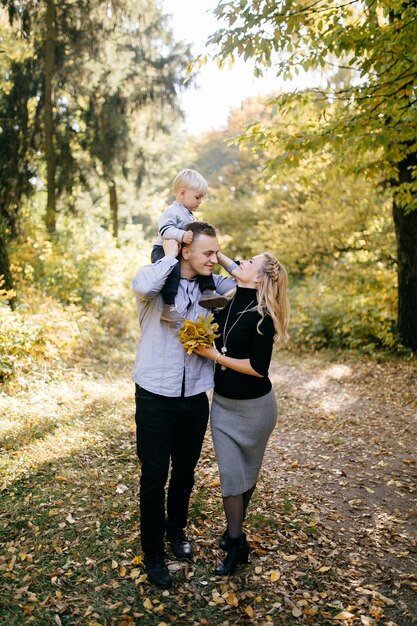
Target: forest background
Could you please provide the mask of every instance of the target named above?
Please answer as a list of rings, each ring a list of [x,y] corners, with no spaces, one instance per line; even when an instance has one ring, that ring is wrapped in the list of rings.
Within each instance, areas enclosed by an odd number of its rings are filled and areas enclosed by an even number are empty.
[[[376,447],[383,467],[394,459],[397,464],[387,483],[401,491],[396,501],[389,493],[381,508],[381,520],[392,503],[392,524],[411,524],[413,515],[402,499],[415,465],[412,436],[417,338],[417,221],[416,140],[417,10],[414,3],[391,0],[354,1],[232,0],[220,3],[215,13],[223,21],[207,46],[207,57],[193,58],[190,45],[174,38],[169,19],[156,1],[0,0],[0,419],[3,520],[8,542],[0,563],[5,588],[4,607],[10,624],[54,622],[58,624],[134,624],[133,599],[120,583],[128,575],[140,593],[148,624],[162,623],[163,600],[149,600],[139,555],[132,558],[137,539],[133,437],[130,371],[139,330],[130,284],[136,269],[148,261],[160,213],[172,199],[171,182],[180,168],[195,167],[209,180],[209,191],[197,216],[216,225],[224,252],[239,259],[268,249],[286,265],[290,275],[291,341],[279,362],[279,392],[285,395],[283,436],[288,416],[288,449],[280,453],[294,476],[300,468],[292,456],[296,445],[324,475],[318,494],[326,493],[331,464],[344,456],[361,458],[364,482]],[[410,626],[413,605],[406,594],[416,589],[407,550],[400,553],[404,597],[394,608],[378,590],[392,589],[390,552],[381,555],[373,587],[359,586],[356,569],[347,583],[344,568],[332,572],[335,549],[324,556],[323,547],[343,536],[317,533],[314,491],[297,496],[277,471],[261,493],[269,509],[254,513],[271,535],[272,551],[258,547],[258,557],[265,560],[259,595],[237,597],[235,588],[210,588],[209,599],[194,596],[202,604],[200,624],[222,623],[208,614],[211,605],[236,611],[236,619],[264,625],[287,610],[282,624],[295,623],[379,623],[385,604],[401,626]],[[321,73],[320,87],[290,92],[281,87],[267,97],[250,97],[230,113],[226,127],[195,136],[185,134],[179,96],[210,56],[222,66],[237,58],[253,63],[256,75],[274,69],[279,79],[290,79],[302,71]],[[349,381],[340,404],[358,412],[337,423],[333,408],[328,416],[317,415],[316,392],[329,379],[336,399],[345,375]],[[214,466],[205,461],[201,472],[206,484],[194,503],[195,515],[209,534],[216,487]],[[268,562],[284,545],[289,573],[281,589],[283,605],[263,603],[258,598],[285,575]],[[310,540],[329,565],[322,565],[307,548],[305,555],[313,574],[300,594],[296,554],[301,541]],[[364,490],[350,493],[349,510],[382,487],[379,475]],[[368,535],[394,549],[392,536],[381,521]],[[192,624],[192,607],[174,598],[169,611],[185,610]],[[116,493],[131,498],[130,505],[108,497],[118,471]],[[354,544],[358,536],[364,520],[349,518]],[[326,360],[343,359],[332,380]],[[192,593],[192,572],[185,571],[184,595]],[[283,520],[279,538],[284,544],[276,544],[277,519]],[[355,384],[361,385],[361,402],[355,404]],[[298,392],[297,384],[302,378],[310,393]],[[362,564],[365,569],[375,561],[371,551]],[[411,546],[411,534],[397,539]],[[343,558],[356,550],[340,547]],[[355,609],[348,600],[361,594]],[[318,439],[324,427],[327,439]],[[404,435],[404,447],[395,444]]]
[[[345,10],[331,3],[312,7],[280,3],[246,2],[221,4],[217,11],[226,26],[213,35],[209,51],[221,64],[239,55],[254,61],[256,74],[273,65],[279,77],[290,78],[303,69],[320,70],[326,80],[322,88],[247,99],[238,110],[232,110],[226,128],[196,137],[184,137],[178,95],[192,81],[190,45],[174,41],[168,20],[156,3],[146,12],[142,3],[46,2],[3,2],[1,17],[1,133],[0,272],[2,276],[0,372],[3,378],[50,352],[59,355],[84,332],[86,323],[126,339],[131,333],[134,319],[129,284],[133,270],[147,259],[160,212],[172,199],[170,185],[176,172],[186,166],[197,168],[208,180],[211,188],[198,217],[218,226],[222,247],[233,256],[249,256],[266,248],[279,257],[291,272],[292,348],[313,349],[325,347],[410,354],[417,346],[417,230],[415,162],[415,7],[387,2],[349,5]],[[51,324],[52,317],[65,326],[65,341]]]

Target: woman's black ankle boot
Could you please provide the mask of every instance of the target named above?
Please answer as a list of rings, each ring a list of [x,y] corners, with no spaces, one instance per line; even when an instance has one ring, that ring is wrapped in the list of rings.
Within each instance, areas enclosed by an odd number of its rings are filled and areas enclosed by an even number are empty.
[[[229,547],[230,538],[228,530],[227,526],[221,537],[219,541],[219,546],[223,551],[227,551]]]
[[[246,540],[246,536],[244,534],[239,538],[233,538],[229,537],[229,545],[226,556],[222,563],[214,570],[214,575],[223,576],[233,574],[238,564],[244,564],[248,562],[249,548]]]

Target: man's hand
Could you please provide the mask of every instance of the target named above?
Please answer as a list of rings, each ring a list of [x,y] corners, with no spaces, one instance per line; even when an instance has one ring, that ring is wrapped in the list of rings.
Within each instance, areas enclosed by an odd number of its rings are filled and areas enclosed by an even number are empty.
[[[181,248],[180,244],[174,239],[164,239],[162,244],[165,254],[165,256],[170,256],[176,258]]]
[[[188,244],[189,244],[192,242],[193,238],[193,231],[189,230],[187,231],[185,231],[182,239],[183,243]]]

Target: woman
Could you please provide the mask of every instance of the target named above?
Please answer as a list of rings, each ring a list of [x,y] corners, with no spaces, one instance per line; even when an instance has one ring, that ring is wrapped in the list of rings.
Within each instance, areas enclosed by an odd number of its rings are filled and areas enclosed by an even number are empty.
[[[226,557],[213,573],[220,576],[233,573],[238,563],[247,563],[249,550],[243,528],[243,522],[249,502],[255,488],[268,439],[276,423],[277,405],[268,372],[274,342],[282,345],[288,338],[289,305],[287,294],[287,272],[283,265],[269,253],[263,253],[241,263],[232,272],[237,282],[236,292],[230,302],[216,317],[220,335],[217,339],[215,347],[196,349],[199,354],[212,360],[215,364],[215,385],[211,413],[211,425],[213,440],[219,468],[222,496],[227,523],[227,527],[219,545],[228,551]],[[230,259],[220,254],[219,263],[230,267]]]

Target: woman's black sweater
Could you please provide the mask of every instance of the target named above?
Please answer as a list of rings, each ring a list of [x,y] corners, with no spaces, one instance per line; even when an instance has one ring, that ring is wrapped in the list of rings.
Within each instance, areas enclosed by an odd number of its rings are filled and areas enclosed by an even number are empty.
[[[241,315],[238,315],[249,305],[249,310],[256,305],[256,289],[237,287],[236,295],[230,303],[216,315],[215,319],[219,325],[220,336],[214,341],[220,353],[222,347],[226,344],[227,351],[226,356],[241,359],[249,358],[252,368],[262,376],[262,378],[241,373],[227,368],[223,370],[218,362],[215,367],[215,391],[223,397],[238,399],[250,399],[260,397],[267,394],[272,386],[268,374],[273,345],[273,338],[275,333],[272,318],[267,314],[261,323],[258,332],[257,325],[261,317],[257,311],[248,310]]]

